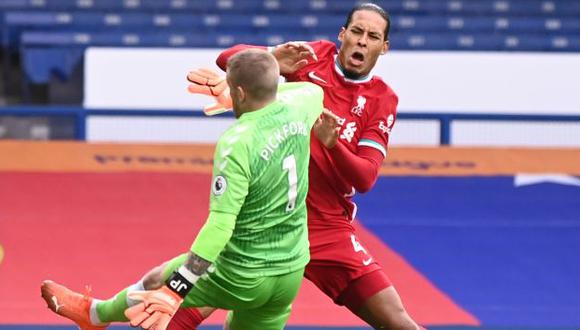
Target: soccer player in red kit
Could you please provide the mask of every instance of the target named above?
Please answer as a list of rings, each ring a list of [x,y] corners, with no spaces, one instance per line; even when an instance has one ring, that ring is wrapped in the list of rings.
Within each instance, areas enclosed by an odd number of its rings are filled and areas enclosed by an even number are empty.
[[[338,36],[341,46],[338,52],[334,43],[327,41],[320,41],[305,43],[291,42],[276,47],[271,50],[279,62],[281,74],[289,81],[307,81],[318,85],[324,89],[324,105],[337,116],[335,125],[319,125],[312,130],[316,138],[311,138],[311,156],[309,170],[309,190],[307,198],[309,235],[311,260],[306,268],[305,276],[338,305],[343,305],[376,329],[421,329],[407,313],[396,290],[381,267],[358,239],[351,222],[355,219],[357,208],[352,198],[356,192],[365,192],[371,189],[377,179],[379,169],[386,155],[389,137],[396,118],[397,96],[389,86],[378,77],[369,75],[379,56],[385,54],[389,49],[388,34],[390,21],[387,13],[378,5],[366,3],[353,8]],[[192,329],[211,313],[212,309],[188,310],[179,310],[170,325],[170,329]],[[239,51],[254,46],[238,45],[222,52],[217,60],[218,67],[225,68],[228,58]]]

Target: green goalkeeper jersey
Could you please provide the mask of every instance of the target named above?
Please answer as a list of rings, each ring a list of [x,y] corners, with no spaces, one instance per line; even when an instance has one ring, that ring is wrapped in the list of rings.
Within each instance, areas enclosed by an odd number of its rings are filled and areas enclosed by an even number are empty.
[[[236,215],[235,227],[231,238],[215,262],[216,267],[232,270],[238,275],[251,278],[286,274],[305,266],[309,260],[309,247],[307,233],[307,213],[305,201],[308,189],[308,171],[310,151],[310,131],[323,109],[323,90],[312,83],[298,82],[281,84],[278,89],[278,100],[259,110],[243,114],[232,127],[227,130],[219,140],[215,151],[210,206],[210,211]]]

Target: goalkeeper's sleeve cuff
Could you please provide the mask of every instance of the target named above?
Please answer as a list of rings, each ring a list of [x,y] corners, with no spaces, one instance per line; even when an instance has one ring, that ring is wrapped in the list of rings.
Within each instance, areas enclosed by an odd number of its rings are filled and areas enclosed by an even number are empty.
[[[196,275],[190,271],[183,265],[175,271],[172,274],[165,283],[169,289],[178,295],[183,299],[189,293],[200,276]]]

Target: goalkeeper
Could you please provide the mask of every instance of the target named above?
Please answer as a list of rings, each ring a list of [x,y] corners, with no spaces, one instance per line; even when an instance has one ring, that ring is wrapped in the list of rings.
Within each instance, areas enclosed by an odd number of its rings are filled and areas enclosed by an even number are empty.
[[[148,329],[164,330],[179,306],[210,306],[228,310],[227,326],[231,329],[283,329],[302,280],[305,266],[309,260],[309,246],[307,236],[307,216],[305,200],[308,188],[308,177],[310,130],[323,111],[323,93],[320,87],[309,83],[289,83],[278,86],[279,68],[274,56],[263,50],[247,50],[235,55],[228,62],[226,79],[237,122],[220,137],[215,151],[209,213],[207,220],[188,252],[165,263],[149,272],[141,281],[125,289],[109,300],[101,301],[72,291],[52,281],[44,281],[41,288],[43,298],[52,311],[74,321],[82,329],[102,329],[115,320]],[[211,94],[224,91],[226,85],[205,69],[194,72],[200,83],[189,88],[204,90]],[[328,113],[322,117],[332,121]]]

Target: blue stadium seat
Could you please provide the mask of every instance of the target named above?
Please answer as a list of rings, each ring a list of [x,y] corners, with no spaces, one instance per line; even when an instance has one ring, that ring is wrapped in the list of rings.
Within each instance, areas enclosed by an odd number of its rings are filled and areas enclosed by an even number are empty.
[[[42,53],[41,47],[48,48],[56,55],[58,47],[79,49],[92,45],[106,46],[225,47],[238,42],[265,44],[276,44],[288,40],[335,39],[345,21],[345,15],[358,0],[218,0],[214,1],[200,0],[0,0],[0,37],[5,51],[14,52],[22,50],[29,59]],[[580,23],[580,0],[381,0],[376,2],[391,12],[392,22],[391,45],[393,49],[438,50],[547,51],[579,51]],[[6,56],[4,66],[9,61],[11,57]],[[52,58],[71,56],[61,54]]]
[[[82,58],[84,49],[91,46],[136,47],[190,47],[221,48],[228,47],[234,44],[241,43],[264,45],[274,45],[293,40],[309,40],[309,36],[293,33],[226,34],[222,33],[191,33],[191,31],[183,31],[183,33],[164,33],[154,32],[134,33],[112,32],[105,33],[101,32],[90,33],[70,31],[72,32],[24,32],[21,37],[21,50],[23,67],[27,80],[34,83],[47,83],[52,73],[65,79],[70,75],[73,69]]]
[[[260,14],[256,15],[230,14],[215,15],[205,14],[189,14],[167,13],[163,14],[143,13],[108,13],[86,12],[49,12],[26,11],[22,12],[9,12],[4,15],[5,20],[2,46],[16,52],[18,48],[19,35],[24,31],[54,31],[103,32],[120,30],[137,32],[142,31],[154,31],[166,32],[188,30],[199,33],[216,32],[220,31],[235,34],[248,34],[260,32],[269,32],[324,33],[331,32],[336,35],[344,21],[344,17],[336,15]]]
[[[507,35],[495,34],[466,34],[444,33],[400,33],[394,35],[391,39],[391,49],[396,50],[464,50],[507,51],[562,51],[575,52],[580,51],[580,37],[576,35],[552,36],[547,37],[542,35],[516,34]]]
[[[359,1],[351,0],[295,0],[291,1],[277,0],[218,0],[214,1],[198,0],[1,0],[0,5],[0,10],[17,10],[80,11],[122,11],[155,12],[218,13],[260,13],[264,12],[329,13],[345,14]],[[452,15],[457,14],[486,15],[490,14],[499,15],[515,15],[530,16],[553,15],[576,16],[580,15],[580,3],[575,0],[428,0],[380,0],[375,2],[381,5],[393,14],[437,14]]]

